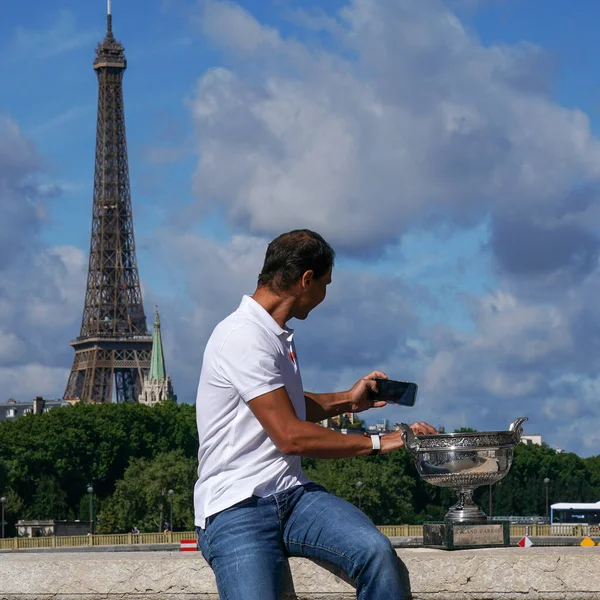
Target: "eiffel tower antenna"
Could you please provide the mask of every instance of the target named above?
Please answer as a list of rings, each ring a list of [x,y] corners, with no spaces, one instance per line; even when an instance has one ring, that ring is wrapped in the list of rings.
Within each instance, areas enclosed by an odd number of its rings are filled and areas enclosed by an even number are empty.
[[[123,46],[113,37],[111,0],[108,0],[107,31],[105,39],[97,46],[94,67],[98,80],[98,108],[92,222],[88,275],[80,334],[71,344],[75,350],[75,357],[63,399],[72,402],[87,402],[108,403],[113,401],[113,385],[116,392],[116,402],[136,402],[141,392],[143,381],[150,368],[152,337],[148,332],[139,279],[135,246],[127,150],[122,80],[127,64]]]
[[[111,0],[107,0],[108,4],[107,9],[107,34],[108,36],[112,36],[112,2]]]

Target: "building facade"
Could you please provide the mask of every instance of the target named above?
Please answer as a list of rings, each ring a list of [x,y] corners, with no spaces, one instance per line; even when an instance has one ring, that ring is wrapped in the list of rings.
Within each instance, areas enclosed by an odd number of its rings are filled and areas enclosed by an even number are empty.
[[[58,399],[45,399],[41,397],[36,397],[30,402],[18,402],[11,397],[7,402],[0,403],[0,421],[11,421],[28,414],[34,414],[39,415],[58,407],[69,406],[68,402]]]

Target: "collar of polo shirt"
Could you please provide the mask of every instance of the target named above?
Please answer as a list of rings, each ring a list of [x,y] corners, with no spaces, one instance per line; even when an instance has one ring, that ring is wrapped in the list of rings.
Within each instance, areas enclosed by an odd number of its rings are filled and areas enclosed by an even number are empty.
[[[263,307],[249,295],[244,295],[240,305],[240,309],[252,315],[264,326],[278,336],[286,335],[289,342],[293,340],[294,329],[291,328],[283,329]]]

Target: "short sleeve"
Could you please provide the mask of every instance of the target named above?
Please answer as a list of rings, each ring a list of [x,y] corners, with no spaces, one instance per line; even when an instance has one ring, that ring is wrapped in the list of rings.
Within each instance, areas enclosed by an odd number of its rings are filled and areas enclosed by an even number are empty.
[[[284,386],[284,382],[280,369],[280,354],[276,344],[265,330],[257,324],[247,323],[233,330],[224,341],[220,350],[220,364],[223,376],[233,385],[244,401],[248,402],[259,396]]]

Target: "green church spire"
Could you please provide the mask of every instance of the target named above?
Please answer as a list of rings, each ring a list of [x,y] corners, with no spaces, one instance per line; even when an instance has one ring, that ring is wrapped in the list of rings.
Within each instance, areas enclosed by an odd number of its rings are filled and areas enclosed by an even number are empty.
[[[157,306],[155,315],[153,337],[153,342],[150,363],[150,368],[148,374],[144,378],[142,392],[139,397],[139,402],[146,405],[153,406],[162,401],[170,399],[176,401],[176,397],[173,392],[171,377],[167,375],[163,350],[160,319]]]
[[[160,320],[160,319],[157,307],[155,315],[153,337],[153,344],[152,348],[150,370],[148,376],[148,380],[151,382],[164,380],[166,376],[166,371],[163,351]]]

